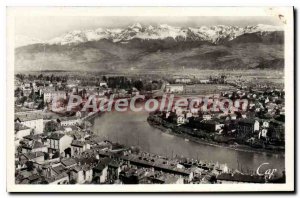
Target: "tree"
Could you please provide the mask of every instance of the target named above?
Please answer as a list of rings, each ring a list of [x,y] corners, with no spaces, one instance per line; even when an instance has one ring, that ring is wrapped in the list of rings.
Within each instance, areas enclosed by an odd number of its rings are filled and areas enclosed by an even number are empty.
[[[139,81],[136,81],[133,83],[134,87],[138,89],[140,92],[143,88],[143,82],[141,80],[137,80]]]
[[[70,180],[70,184],[76,184],[76,180],[72,179]]]
[[[40,74],[38,77],[38,79],[43,79],[43,74]]]
[[[39,174],[40,176],[43,172],[43,170],[42,169],[38,167],[37,170],[37,171]]]
[[[49,154],[46,152],[44,152],[44,160],[49,160],[50,158]]]
[[[34,135],[35,133],[35,129],[31,129],[30,131],[30,135]]]
[[[217,183],[217,179],[215,175],[213,175],[209,178],[209,182],[213,183],[211,184]]]
[[[16,103],[21,104],[22,104],[28,99],[26,98],[28,97],[24,96],[20,98],[16,101]]]
[[[22,153],[22,146],[18,146],[17,148],[17,152],[20,153]]]
[[[230,132],[230,126],[229,128],[228,124],[225,124],[223,128],[223,130],[222,134],[226,136],[227,135],[228,135],[229,130]]]
[[[17,96],[21,95],[22,91],[20,87],[17,87],[15,90],[15,96]]]
[[[44,101],[43,101],[40,103],[39,104],[37,108],[38,109],[43,109],[44,107]]]
[[[60,156],[60,154],[57,150],[54,155],[53,154],[52,159],[59,158]]]
[[[44,131],[47,132],[52,132],[57,131],[58,127],[58,123],[54,121],[50,121],[46,123],[45,126]]]
[[[33,162],[32,161],[28,161],[25,163],[28,171],[31,171],[35,168]]]
[[[28,97],[29,98],[33,100],[35,100],[36,96],[35,97],[35,93],[33,89],[31,89],[31,91]]]
[[[52,74],[50,78],[50,79],[51,84],[54,80],[54,75]]]

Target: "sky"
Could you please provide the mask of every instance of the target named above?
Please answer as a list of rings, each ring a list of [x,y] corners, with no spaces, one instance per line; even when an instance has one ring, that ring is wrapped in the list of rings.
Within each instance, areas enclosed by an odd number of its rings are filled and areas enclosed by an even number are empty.
[[[150,25],[167,24],[172,26],[187,27],[196,27],[204,25],[208,26],[213,25],[233,25],[243,27],[249,25],[265,24],[272,25],[279,25],[277,20],[273,17],[261,16],[257,17],[239,16],[211,17],[213,16],[173,17],[137,17],[127,16],[123,17],[117,16],[98,17],[66,16],[54,16],[24,17],[15,17],[15,34],[43,40],[48,40],[66,33],[73,30],[81,30],[103,28],[122,28],[135,23],[139,23],[143,25]]]

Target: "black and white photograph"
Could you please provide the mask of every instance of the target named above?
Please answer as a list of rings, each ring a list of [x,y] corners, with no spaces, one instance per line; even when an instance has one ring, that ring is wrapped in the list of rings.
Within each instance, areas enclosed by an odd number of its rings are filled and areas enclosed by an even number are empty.
[[[7,37],[8,62],[7,71],[7,137],[7,179],[8,191],[15,192],[69,192],[158,192],[253,191],[294,191],[294,114],[293,7],[197,7],[191,8],[147,7],[91,7],[10,7],[7,11],[8,22]]]

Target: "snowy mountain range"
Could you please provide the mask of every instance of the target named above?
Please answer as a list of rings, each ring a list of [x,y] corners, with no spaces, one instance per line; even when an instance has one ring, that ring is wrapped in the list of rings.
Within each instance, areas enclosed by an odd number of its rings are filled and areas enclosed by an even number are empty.
[[[187,68],[200,69],[280,69],[284,68],[284,32],[282,27],[267,25],[258,24],[260,25],[242,27],[221,25],[213,26],[189,27],[175,27],[168,25],[146,26],[137,23],[124,28],[115,28],[109,29],[99,28],[95,30],[75,30],[47,41],[43,41],[26,37],[16,37],[16,46],[23,46],[15,48],[15,66],[17,70],[30,70],[34,71],[38,69],[98,71],[110,71],[114,72],[123,71],[133,68],[140,70],[171,69]]]
[[[236,26],[228,26],[222,25],[194,27],[175,27],[165,24],[154,26],[145,26],[137,23],[124,28],[113,28],[109,29],[99,28],[95,30],[77,30],[71,31],[65,34],[47,41],[44,41],[27,37],[21,36],[16,37],[16,47],[17,47],[40,43],[44,43],[50,45],[66,45],[84,43],[90,41],[108,40],[117,43],[126,43],[131,40],[135,39],[148,40],[154,40],[173,39],[176,41],[204,41],[216,44],[226,41],[230,41],[242,35],[251,33],[268,34],[279,31],[283,31],[283,27],[260,24],[253,26],[240,27]]]

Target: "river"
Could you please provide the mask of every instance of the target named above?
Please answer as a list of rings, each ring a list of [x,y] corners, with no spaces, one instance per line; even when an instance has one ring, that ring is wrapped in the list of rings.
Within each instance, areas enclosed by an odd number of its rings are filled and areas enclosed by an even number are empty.
[[[133,112],[129,111],[125,112],[115,112],[106,112],[94,119],[93,131],[101,137],[130,146],[139,146],[142,150],[153,153],[170,157],[172,156],[182,156],[209,162],[213,162],[226,163],[229,168],[238,169],[244,171],[256,171],[259,166],[264,163],[270,163],[263,166],[265,169],[270,168],[275,168],[280,174],[284,169],[285,160],[283,155],[278,154],[256,153],[243,151],[239,151],[222,147],[196,143],[191,141],[187,141],[183,138],[165,133],[149,125],[147,121],[148,113],[143,111],[139,112]]]

